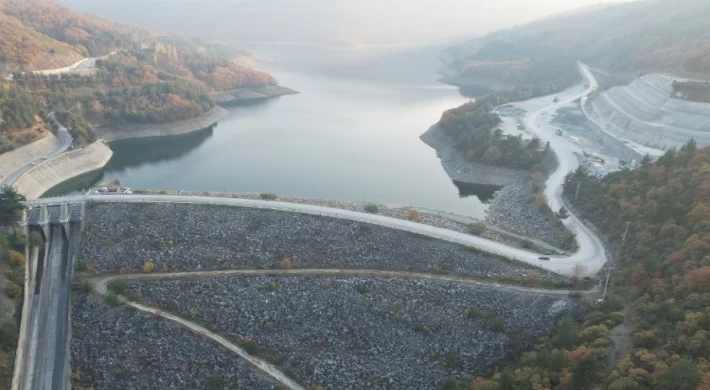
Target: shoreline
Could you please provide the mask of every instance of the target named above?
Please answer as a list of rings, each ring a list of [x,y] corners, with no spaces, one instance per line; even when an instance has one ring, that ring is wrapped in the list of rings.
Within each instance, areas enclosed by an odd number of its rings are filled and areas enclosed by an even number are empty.
[[[287,87],[277,85],[272,86],[249,88],[245,88],[223,91],[217,91],[213,96],[218,105],[226,107],[234,106],[242,104],[249,104],[258,102],[281,96],[299,94],[299,92]]]
[[[441,130],[439,126],[435,124],[419,137],[422,141],[436,151],[440,159],[441,164],[448,176],[455,181],[471,184],[479,184],[505,187],[503,186],[511,185],[528,176],[525,172],[503,167],[494,166],[482,164],[465,160],[455,148],[453,140]]]
[[[185,134],[205,129],[212,126],[228,115],[228,111],[220,106],[216,106],[209,111],[198,117],[185,120],[165,123],[153,124],[125,124],[94,128],[98,139],[102,139],[107,142],[136,138],[158,137]]]

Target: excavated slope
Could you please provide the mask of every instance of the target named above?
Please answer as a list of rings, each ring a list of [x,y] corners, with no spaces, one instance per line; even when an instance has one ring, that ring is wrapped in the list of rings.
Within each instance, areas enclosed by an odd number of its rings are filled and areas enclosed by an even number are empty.
[[[673,84],[674,78],[664,75],[652,74],[639,77],[627,86],[614,87],[604,92],[591,102],[592,111],[598,121],[605,125],[607,130],[619,136],[647,146],[660,148],[680,147],[693,137],[701,145],[710,145],[710,104],[679,99],[674,97]]]

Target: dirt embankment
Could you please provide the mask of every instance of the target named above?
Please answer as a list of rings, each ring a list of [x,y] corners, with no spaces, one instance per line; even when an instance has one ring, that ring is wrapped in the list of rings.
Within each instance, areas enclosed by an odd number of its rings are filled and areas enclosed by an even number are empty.
[[[524,172],[502,167],[491,166],[469,161],[463,158],[455,148],[454,142],[438,125],[434,125],[426,132],[420,136],[422,141],[437,151],[444,169],[450,178],[456,181],[473,184],[479,184],[499,186],[505,186],[515,183],[528,176]]]
[[[271,86],[252,88],[244,88],[218,92],[213,95],[218,104],[225,106],[231,106],[243,104],[248,104],[257,102],[276,97],[288,95],[298,94],[299,92],[289,88],[277,85],[275,86]]]
[[[96,128],[95,130],[97,137],[108,142],[133,138],[141,138],[156,137],[185,134],[205,129],[213,125],[225,117],[229,112],[222,107],[216,106],[201,116],[181,121],[156,124],[134,124],[114,125]]]

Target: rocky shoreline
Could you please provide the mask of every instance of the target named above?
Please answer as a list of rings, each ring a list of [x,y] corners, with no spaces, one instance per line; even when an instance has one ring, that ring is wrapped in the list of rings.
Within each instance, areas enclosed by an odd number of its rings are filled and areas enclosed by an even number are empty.
[[[225,106],[229,106],[252,103],[276,97],[288,95],[298,94],[299,92],[289,88],[278,85],[274,86],[247,88],[243,88],[225,91],[221,91],[214,94],[214,98],[218,104]]]
[[[420,136],[420,139],[435,150],[440,158],[442,166],[448,175],[452,180],[467,183],[500,186],[510,185],[527,176],[525,172],[502,167],[486,165],[465,160],[455,148],[453,140],[437,125],[433,125],[425,133]]]
[[[185,134],[205,129],[213,125],[228,115],[228,111],[220,106],[215,106],[209,111],[198,117],[180,121],[156,124],[136,124],[114,125],[95,128],[95,132],[98,138],[110,142],[133,138],[139,138],[156,137]]]

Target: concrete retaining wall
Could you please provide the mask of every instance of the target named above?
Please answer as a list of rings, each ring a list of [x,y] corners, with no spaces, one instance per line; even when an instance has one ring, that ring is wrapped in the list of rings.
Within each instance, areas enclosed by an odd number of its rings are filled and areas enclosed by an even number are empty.
[[[17,190],[29,199],[37,199],[44,193],[53,187],[63,182],[72,178],[91,171],[103,168],[109,161],[113,153],[109,147],[101,142],[94,142],[94,143],[82,149],[75,150],[58,156],[42,163],[36,166],[20,177],[16,184]]]
[[[132,138],[138,138],[157,137],[184,134],[201,130],[212,126],[227,115],[228,111],[221,107],[215,106],[212,110],[199,117],[186,120],[167,123],[155,124],[134,124],[96,128],[95,131],[99,139],[103,139],[108,142]]]
[[[59,140],[51,132],[46,137],[29,144],[8,152],[0,154],[0,176],[4,178],[36,159],[40,158],[44,155],[56,149],[59,145]]]

